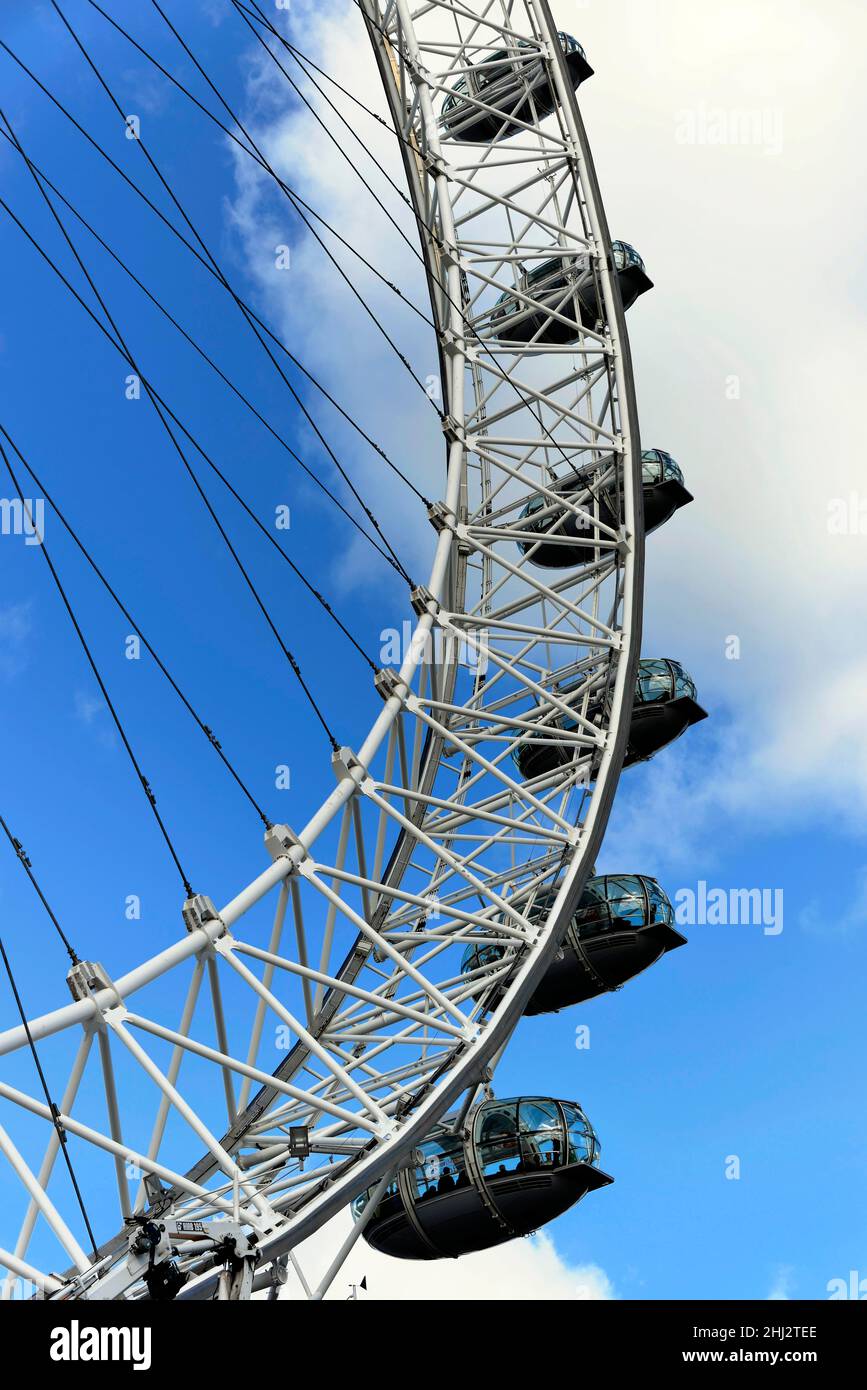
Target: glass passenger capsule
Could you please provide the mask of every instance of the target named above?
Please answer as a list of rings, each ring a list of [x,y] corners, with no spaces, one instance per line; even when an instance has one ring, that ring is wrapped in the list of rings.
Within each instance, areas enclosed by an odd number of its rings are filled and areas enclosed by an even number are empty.
[[[519,549],[538,566],[548,568],[568,568],[593,558],[593,549],[587,542],[594,539],[594,529],[590,521],[558,505],[551,497],[538,493],[531,498],[520,514],[520,530],[532,533],[540,539],[518,541]],[[642,489],[646,535],[661,526],[679,509],[694,499],[685,486],[682,470],[670,454],[658,449],[649,449],[642,452]],[[549,490],[575,502],[604,526],[617,530],[618,521],[615,497],[616,480],[611,472],[611,459],[606,459],[549,484]],[[589,495],[578,501],[589,489]]]
[[[582,328],[595,330],[605,316],[599,300],[599,290],[590,257],[585,253],[561,255],[543,261],[519,278],[515,290],[501,294],[489,316],[489,327],[492,336],[500,340],[522,344],[567,344],[578,339]],[[610,263],[619,287],[624,310],[628,310],[642,294],[653,288],[642,259],[636,250],[625,241],[613,241]]]
[[[667,952],[686,944],[686,939],[674,928],[674,912],[668,896],[654,879],[643,875],[602,875],[589,878],[561,942],[559,953],[547,970],[524,1011],[528,1015],[553,1012],[615,990],[659,960]],[[461,968],[464,976],[508,958],[509,946],[480,939],[465,950]],[[556,883],[538,895],[526,913],[530,921],[539,921],[551,909],[560,886]],[[506,985],[501,979],[495,983],[485,1003],[495,1005]]]
[[[462,1132],[454,1136],[446,1119],[416,1150],[416,1163],[397,1172],[362,1232],[366,1241],[377,1250],[399,1258],[428,1260],[459,1256],[501,1244],[534,1231],[572,1207],[588,1193],[614,1181],[599,1168],[600,1144],[583,1110],[576,1103],[535,1097],[485,1101],[469,1116]],[[351,1206],[356,1220],[366,1213],[373,1194],[369,1189],[355,1200]]]
[[[525,41],[518,41],[512,50],[499,50],[473,64],[455,83],[442,105],[441,126],[446,138],[472,143],[490,143],[513,135],[521,130],[520,122],[534,126],[557,106],[557,96],[549,76],[548,66],[537,47]],[[560,31],[558,35],[568,77],[575,89],[593,73],[580,44],[571,36]]]
[[[707,718],[707,712],[697,703],[695,683],[680,663],[670,659],[641,658],[639,667],[633,701],[624,767],[646,760],[682,735],[689,727]],[[577,723],[564,714],[547,720],[538,732],[524,737],[514,750],[513,757],[521,776],[526,780],[544,775],[572,761],[576,745],[571,741],[558,741],[557,731],[577,732]],[[601,718],[601,710],[591,708],[586,716],[592,720]],[[561,698],[569,698],[569,687],[558,692]]]

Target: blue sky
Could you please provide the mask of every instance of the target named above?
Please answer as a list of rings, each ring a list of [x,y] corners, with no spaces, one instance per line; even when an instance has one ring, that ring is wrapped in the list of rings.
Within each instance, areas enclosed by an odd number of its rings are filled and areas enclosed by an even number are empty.
[[[601,867],[655,874],[671,892],[696,885],[783,890],[784,928],[773,936],[757,925],[687,926],[690,945],[612,998],[519,1027],[497,1077],[500,1094],[528,1091],[580,1098],[598,1130],[614,1185],[563,1218],[551,1232],[563,1266],[600,1268],[618,1297],[825,1297],[827,1281],[867,1267],[863,1179],[867,1133],[863,1095],[867,751],[863,729],[864,535],[829,536],[828,504],[865,484],[849,427],[864,333],[864,272],[853,230],[863,224],[863,193],[842,180],[863,107],[844,55],[862,20],[848,3],[804,7],[783,34],[776,2],[759,22],[742,3],[708,5],[703,28],[677,0],[659,0],[651,17],[631,6],[628,42],[597,3],[581,8],[581,37],[597,70],[584,109],[614,233],[639,245],[658,288],[631,315],[644,440],[678,456],[697,501],[649,543],[644,654],[676,656],[692,670],[711,720],[621,784]],[[147,401],[125,399],[126,366],[2,212],[1,418],[268,814],[297,824],[333,785],[326,740]],[[6,730],[0,804],[80,954],[106,960],[115,974],[176,938],[183,892],[38,551],[17,536],[0,538],[0,708]],[[274,190],[266,190],[215,129],[79,0],[66,9],[228,277],[415,478],[434,479],[442,455],[437,421]],[[268,525],[281,504],[292,510],[287,547],[376,659],[383,629],[405,618],[404,586],[80,228],[68,223],[145,372]],[[2,51],[2,106],[28,153],[339,495],[346,492],[237,308]],[[125,659],[128,628],[49,512],[46,540],[195,889],[223,902],[264,865],[258,820],[151,662]],[[266,73],[228,2],[169,10],[232,105],[249,119],[293,185],[423,304],[421,275],[393,231],[305,123],[296,101]],[[194,466],[342,743],[358,744],[379,705],[364,664],[198,459]],[[40,2],[3,15],[0,34],[168,215],[171,205],[49,6]],[[31,1012],[65,1001],[65,958],[12,855],[0,845],[2,932]],[[401,485],[296,374],[295,383],[415,573],[422,570],[430,538]],[[330,54],[348,85],[383,109],[356,16],[339,4],[294,12],[308,52]],[[84,284],[19,156],[0,141],[1,194],[78,288]],[[764,112],[770,138],[723,149],[677,139],[679,112]],[[151,7],[117,2],[110,10],[205,99],[202,84]],[[423,327],[368,280],[359,277],[422,378],[436,367]],[[818,282],[803,266],[820,264],[825,320],[812,336],[803,325]],[[654,59],[625,95],[614,74]],[[293,248],[289,275],[274,268],[275,247]],[[127,895],[142,897],[142,920],[125,920]],[[360,126],[393,165],[385,133]],[[275,788],[275,768],[290,765],[291,789]],[[590,1049],[575,1048],[576,1025],[590,1026]],[[2,988],[3,1027],[12,1024],[12,1000]],[[730,1155],[740,1158],[740,1179],[724,1177]],[[731,635],[741,639],[740,660],[725,656]]]

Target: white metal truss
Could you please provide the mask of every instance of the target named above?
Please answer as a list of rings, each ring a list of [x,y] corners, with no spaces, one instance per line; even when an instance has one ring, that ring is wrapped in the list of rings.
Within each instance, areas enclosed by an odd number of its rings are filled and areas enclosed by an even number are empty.
[[[21,1203],[4,1177],[5,1267],[52,1298],[144,1297],[141,1214],[168,1222],[179,1265],[190,1277],[179,1297],[242,1297],[285,1280],[287,1254],[309,1295],[322,1297],[348,1247],[345,1243],[319,1289],[309,1289],[293,1250],[358,1193],[387,1179],[452,1105],[460,1126],[553,955],[599,849],[622,764],[640,641],[642,554],[640,450],[622,306],[609,264],[610,241],[587,142],[548,4],[535,0],[363,0],[361,9],[389,101],[421,234],[440,349],[447,463],[442,499],[431,509],[433,557],[428,584],[414,594],[415,634],[400,668],[378,674],[382,709],[361,747],[334,756],[335,789],[303,828],[276,827],[266,834],[267,867],[219,910],[206,896],[187,902],[181,939],[117,980],[92,962],[71,971],[72,1001],[29,1023],[29,1033],[55,1076],[65,1054],[70,1074],[57,1118],[98,1218],[99,1257],[86,1250],[58,1160],[61,1139],[43,1099],[22,1088],[29,1042],[23,1027],[0,1034],[0,1149]],[[514,125],[498,140],[475,144],[453,138],[442,124],[442,103],[471,65],[501,63],[505,51],[519,65],[542,61],[559,98],[553,114]],[[601,317],[568,344],[501,342],[493,310],[504,294],[531,319],[537,305],[525,273],[554,256],[595,289]],[[575,515],[583,562],[568,569],[544,569],[532,562],[538,538],[521,513],[540,494],[543,515]],[[526,783],[514,762],[516,748],[554,736],[570,755],[562,765]],[[461,973],[464,949],[484,937],[509,948],[495,963]],[[583,492],[558,493],[556,482],[597,464]],[[218,1258],[227,1229],[237,1233],[235,1264]],[[571,286],[549,314],[575,317]]]

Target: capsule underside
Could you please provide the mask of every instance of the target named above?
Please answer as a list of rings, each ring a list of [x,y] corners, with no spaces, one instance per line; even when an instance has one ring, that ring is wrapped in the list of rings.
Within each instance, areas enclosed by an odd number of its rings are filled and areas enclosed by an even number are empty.
[[[396,1258],[423,1260],[453,1258],[498,1246],[518,1236],[527,1235],[566,1212],[589,1192],[610,1184],[614,1179],[594,1166],[585,1162],[548,1172],[508,1175],[486,1181],[487,1195],[497,1211],[493,1212],[476,1189],[469,1185],[415,1202],[409,1216],[400,1195],[389,1198],[387,1207],[365,1228],[364,1237],[373,1248]]]
[[[546,515],[536,522],[531,515],[521,520],[523,529],[537,533],[539,539],[518,541],[519,549],[536,565],[543,568],[568,568],[586,562],[590,548],[587,541],[594,539],[591,527],[566,509],[551,512],[551,503],[546,498]],[[645,527],[645,534],[649,534],[668,521],[675,512],[693,500],[692,495],[684,485],[674,478],[667,478],[660,481],[646,482],[642,487]],[[596,488],[583,506],[591,515],[597,515],[600,525],[615,529],[618,521],[605,488]],[[588,477],[577,474],[572,478],[559,482],[554,489],[567,497],[588,489]]]
[[[627,925],[601,933],[588,940],[574,940],[574,928],[570,928],[560,954],[551,964],[531,997],[524,1013],[530,1016],[557,1011],[589,1000],[619,988],[657,962],[667,952],[686,944],[686,939],[669,924],[653,923],[647,926],[635,927]]]

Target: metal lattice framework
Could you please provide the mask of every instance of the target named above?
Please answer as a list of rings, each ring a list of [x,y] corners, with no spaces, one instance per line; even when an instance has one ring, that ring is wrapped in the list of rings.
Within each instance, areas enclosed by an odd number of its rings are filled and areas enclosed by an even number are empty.
[[[21,1089],[29,1043],[23,1027],[0,1035],[0,1152],[21,1181],[20,1228],[0,1261],[53,1297],[141,1297],[141,1265],[128,1260],[130,1217],[147,1209],[189,1224],[177,1260],[191,1278],[180,1297],[211,1297],[219,1282],[196,1222],[222,1219],[257,1237],[261,1271],[285,1258],[361,1191],[386,1179],[452,1106],[461,1125],[554,953],[599,849],[622,763],[640,640],[642,537],[639,442],[622,308],[610,264],[610,241],[586,139],[550,10],[545,0],[441,0],[412,9],[406,0],[360,6],[388,97],[419,224],[440,348],[447,462],[444,496],[430,511],[435,544],[428,585],[414,594],[415,636],[400,668],[379,673],[382,711],[361,746],[334,756],[336,786],[303,828],[277,827],[266,835],[269,865],[224,907],[198,897],[184,905],[186,930],[176,943],[115,981],[92,962],[71,971],[73,1002],[30,1022],[30,1034],[57,1076],[62,1055],[70,1068],[59,1119],[88,1191],[99,1192],[99,1261],[83,1249],[60,1210],[59,1139],[46,1103]],[[450,138],[441,121],[443,101],[459,79],[505,50],[520,64],[546,63],[559,101],[551,116],[518,121],[505,138],[478,144]],[[568,344],[498,342],[492,308],[506,292],[533,313],[532,288],[515,289],[520,274],[557,255],[594,286],[602,317]],[[536,494],[578,522],[584,563],[552,573],[533,564],[534,537],[521,513]],[[524,782],[513,753],[567,716],[570,762]],[[481,935],[511,948],[492,964],[461,974],[461,953]],[[590,463],[593,483],[565,497],[554,485]],[[536,896],[556,883],[560,889],[542,917],[530,911]],[[284,1049],[277,1069],[268,1061],[277,1035]],[[600,516],[600,488],[613,511]],[[310,1154],[297,1157],[298,1130]]]

